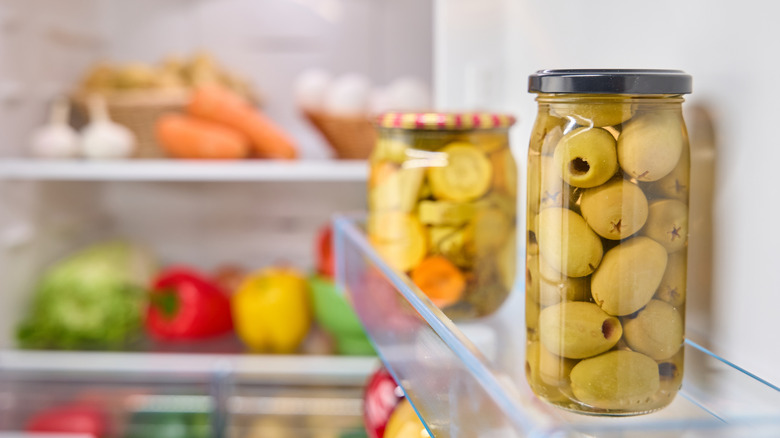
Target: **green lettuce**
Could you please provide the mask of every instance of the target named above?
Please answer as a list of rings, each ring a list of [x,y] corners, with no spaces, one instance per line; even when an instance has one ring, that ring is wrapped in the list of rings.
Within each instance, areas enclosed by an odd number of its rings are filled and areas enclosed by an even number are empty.
[[[121,349],[137,341],[141,336],[147,289],[156,269],[154,259],[139,247],[128,242],[112,241],[89,247],[57,263],[45,271],[36,288],[29,315],[18,328],[17,337],[21,348],[44,349]]]

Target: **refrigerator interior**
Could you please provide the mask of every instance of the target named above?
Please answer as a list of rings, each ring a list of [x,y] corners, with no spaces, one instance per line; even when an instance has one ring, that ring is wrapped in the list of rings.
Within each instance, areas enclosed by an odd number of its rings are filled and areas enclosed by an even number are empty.
[[[305,69],[321,68],[335,76],[350,73],[365,75],[375,86],[383,86],[400,77],[414,77],[430,84],[432,77],[432,3],[428,1],[292,0],[253,1],[249,0],[145,0],[129,2],[117,0],[3,0],[0,4],[0,157],[4,159],[27,159],[30,131],[43,123],[53,97],[71,93],[90,66],[99,61],[155,63],[170,55],[187,56],[206,51],[225,67],[241,73],[260,91],[263,111],[296,139],[302,160],[317,162],[323,177],[307,175],[305,168],[277,180],[271,177],[245,179],[220,171],[207,181],[192,176],[169,182],[164,168],[156,173],[164,178],[97,176],[69,179],[30,176],[0,180],[0,365],[4,370],[1,430],[20,428],[33,405],[42,407],[49,403],[24,397],[49,396],[40,389],[51,384],[52,398],[89,389],[85,382],[100,383],[77,365],[73,375],[58,372],[62,356],[15,356],[15,331],[28,306],[35,283],[44,268],[75,249],[103,239],[122,238],[142,243],[158,257],[162,265],[183,264],[206,270],[233,263],[251,270],[282,263],[310,273],[314,266],[315,236],[335,212],[365,210],[365,163],[337,165],[330,147],[302,116],[293,96],[294,80]],[[207,355],[199,359],[205,380],[193,377],[195,384],[183,383],[185,390],[214,401],[209,382],[224,361],[231,367],[231,412],[236,413],[233,434],[245,437],[256,415],[276,415],[265,427],[274,431],[278,423],[325,430],[327,437],[360,424],[362,386],[377,359],[367,357],[355,367],[339,362],[281,358],[285,366],[303,370],[287,381],[261,373],[265,362]],[[109,355],[90,358],[107,366],[104,384],[116,394],[177,393],[177,386],[160,386],[152,374],[133,385],[122,372],[111,371],[123,358]],[[171,370],[188,366],[186,358],[130,357],[126,371],[153,363]],[[55,363],[42,374],[24,370],[47,362]],[[324,366],[342,370],[318,378]],[[74,355],[76,364],[88,360]]]

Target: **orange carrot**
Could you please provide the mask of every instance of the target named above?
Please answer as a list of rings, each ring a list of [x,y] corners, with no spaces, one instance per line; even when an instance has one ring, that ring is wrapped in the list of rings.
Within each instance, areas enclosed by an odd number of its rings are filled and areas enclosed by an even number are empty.
[[[171,113],[159,117],[156,123],[156,133],[158,141],[169,155],[176,158],[191,159],[239,159],[247,157],[250,151],[249,140],[240,133],[221,125],[198,119],[189,116]]]
[[[297,152],[294,143],[285,132],[264,114],[252,106],[240,96],[226,89],[213,85],[199,88],[195,91],[187,108],[189,114],[214,122],[220,123],[230,127],[242,133],[250,139],[255,154],[261,158],[296,159]]]
[[[466,287],[466,283],[465,276],[454,264],[444,257],[439,255],[434,255],[425,259],[415,268],[411,271],[411,277],[414,283],[430,298],[433,303],[442,308],[455,303],[460,299],[464,292]]]

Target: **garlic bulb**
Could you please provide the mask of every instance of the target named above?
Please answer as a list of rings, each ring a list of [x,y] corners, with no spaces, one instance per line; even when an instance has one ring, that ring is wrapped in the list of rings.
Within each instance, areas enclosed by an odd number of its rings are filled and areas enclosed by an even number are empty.
[[[94,95],[90,97],[88,105],[89,109],[90,123],[84,127],[81,133],[81,152],[84,157],[91,159],[108,159],[129,158],[133,153],[135,148],[136,140],[132,132],[124,126],[112,122],[109,116],[105,100],[100,95]]]
[[[79,148],[79,141],[77,132],[68,124],[69,112],[70,109],[67,100],[63,98],[58,98],[52,104],[50,110],[49,120],[47,124],[35,130],[31,138],[31,152],[33,156],[40,158],[53,159],[74,158],[78,156]]]

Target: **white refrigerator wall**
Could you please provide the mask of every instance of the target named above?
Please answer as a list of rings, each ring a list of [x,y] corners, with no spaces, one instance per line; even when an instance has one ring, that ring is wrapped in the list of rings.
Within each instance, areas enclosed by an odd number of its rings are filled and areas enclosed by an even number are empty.
[[[780,342],[777,335],[780,331],[780,289],[776,277],[780,260],[780,228],[775,226],[780,210],[771,188],[777,183],[780,143],[774,132],[780,116],[780,88],[777,84],[780,58],[776,55],[780,32],[775,20],[780,13],[780,4],[756,1],[687,1],[661,0],[653,2],[606,0],[595,2],[575,2],[560,0],[438,0],[435,6],[436,94],[439,107],[456,108],[478,106],[515,112],[521,120],[513,135],[514,147],[522,170],[536,110],[534,96],[527,93],[527,76],[537,70],[560,68],[672,68],[685,70],[694,77],[694,90],[685,107],[705,106],[713,116],[716,139],[712,211],[713,232],[708,236],[706,225],[691,225],[691,243],[713,248],[711,306],[708,324],[695,316],[703,309],[688,309],[690,331],[707,331],[717,351],[775,384],[780,383]],[[689,272],[689,291],[706,295],[708,290],[695,290],[705,282],[693,283]],[[713,175],[701,173],[695,184],[704,184]],[[689,271],[705,261],[689,260]]]

